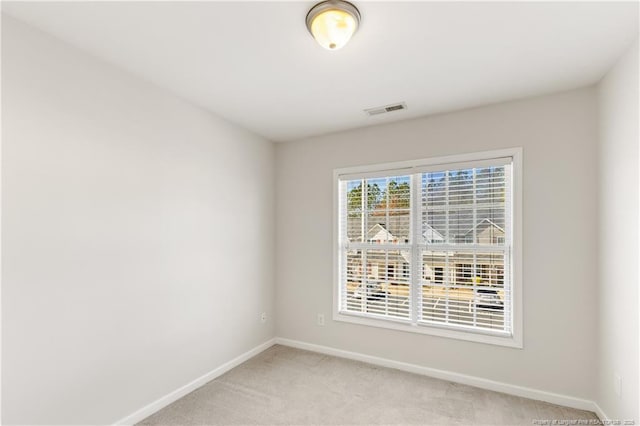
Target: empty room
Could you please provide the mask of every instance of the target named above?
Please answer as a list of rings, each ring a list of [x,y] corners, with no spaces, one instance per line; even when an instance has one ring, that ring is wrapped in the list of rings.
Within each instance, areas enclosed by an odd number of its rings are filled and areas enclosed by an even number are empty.
[[[640,159],[639,58],[640,2],[453,2],[449,1],[1,1],[1,423],[9,425],[640,425]]]

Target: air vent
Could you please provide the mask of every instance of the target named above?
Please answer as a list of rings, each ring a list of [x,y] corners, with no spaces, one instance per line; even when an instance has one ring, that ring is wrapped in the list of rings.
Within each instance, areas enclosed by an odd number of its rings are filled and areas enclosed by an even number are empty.
[[[366,109],[364,110],[367,115],[371,116],[375,116],[393,112],[407,109],[406,103],[403,102],[399,103],[378,107]]]

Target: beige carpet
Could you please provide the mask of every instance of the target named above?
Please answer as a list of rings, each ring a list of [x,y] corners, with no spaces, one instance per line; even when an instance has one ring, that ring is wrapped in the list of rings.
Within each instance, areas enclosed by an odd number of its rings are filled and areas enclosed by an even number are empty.
[[[424,425],[533,425],[535,420],[597,420],[596,416],[592,413],[494,392],[395,370],[276,345],[158,412],[139,424],[146,425],[399,425],[403,424]]]

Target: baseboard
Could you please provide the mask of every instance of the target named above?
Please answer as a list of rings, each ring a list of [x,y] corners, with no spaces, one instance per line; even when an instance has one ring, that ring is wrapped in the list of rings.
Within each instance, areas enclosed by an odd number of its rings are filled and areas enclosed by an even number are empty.
[[[339,349],[285,338],[273,338],[231,360],[211,371],[114,423],[114,425],[132,425],[141,421],[189,393],[274,345],[277,344],[363,362],[379,366],[391,368],[494,391],[547,402],[578,409],[592,411],[603,421],[609,421],[608,417],[595,402],[560,394],[524,387],[444,370],[437,369]]]
[[[114,423],[114,425],[132,425],[137,423],[207,383],[272,346],[276,343],[276,339],[273,338],[240,355],[198,378],[162,397],[144,407]]]
[[[276,338],[276,343],[281,345],[359,361],[379,366],[391,368],[476,387],[494,391],[546,402],[582,410],[593,411],[604,421],[606,417],[600,408],[592,401],[555,393],[534,389],[448,371],[431,368],[368,355],[285,338]]]

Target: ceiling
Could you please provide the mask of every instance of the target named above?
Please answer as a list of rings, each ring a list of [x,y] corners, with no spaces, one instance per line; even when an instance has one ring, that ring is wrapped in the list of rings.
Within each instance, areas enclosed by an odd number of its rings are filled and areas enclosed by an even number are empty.
[[[2,2],[2,11],[159,85],[188,100],[273,141],[288,141],[331,132],[443,112],[585,86],[597,82],[638,35],[638,3],[592,2],[583,3],[521,2],[355,2],[362,15],[361,27],[349,44],[340,51],[327,51],[316,44],[306,30],[304,18],[315,2],[175,2]],[[362,109],[404,101],[409,109],[371,118]]]

